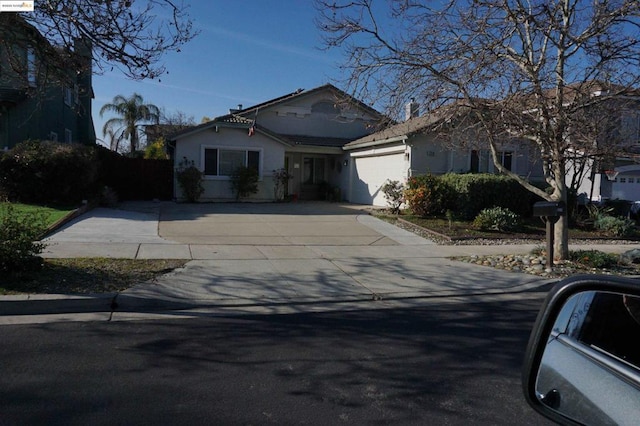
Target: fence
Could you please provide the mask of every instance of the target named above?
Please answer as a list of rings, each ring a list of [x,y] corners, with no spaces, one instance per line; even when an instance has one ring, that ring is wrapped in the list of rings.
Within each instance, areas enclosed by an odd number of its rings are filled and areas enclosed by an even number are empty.
[[[102,184],[111,188],[117,193],[119,200],[149,200],[153,199],[168,200],[173,199],[173,160],[147,160],[140,158],[132,158],[124,157],[107,150],[100,150],[100,172]]]

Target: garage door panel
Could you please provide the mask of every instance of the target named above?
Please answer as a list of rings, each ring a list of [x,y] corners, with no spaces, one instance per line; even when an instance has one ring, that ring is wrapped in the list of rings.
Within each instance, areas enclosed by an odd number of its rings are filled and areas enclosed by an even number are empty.
[[[615,181],[612,185],[612,199],[619,199],[623,200],[636,201],[640,200],[640,176],[630,175],[618,175]]]
[[[403,153],[371,157],[355,158],[354,167],[355,171],[352,177],[352,202],[363,204],[370,204],[378,206],[385,206],[387,203],[381,188],[387,180],[395,180],[403,182],[406,178],[406,164]]]

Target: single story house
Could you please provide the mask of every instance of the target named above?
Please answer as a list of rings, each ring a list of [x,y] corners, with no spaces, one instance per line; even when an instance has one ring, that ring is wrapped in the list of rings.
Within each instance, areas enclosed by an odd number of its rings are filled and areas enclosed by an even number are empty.
[[[230,176],[238,166],[256,167],[259,175],[258,192],[250,196],[251,200],[264,201],[276,199],[274,174],[280,170],[285,169],[291,177],[285,190],[287,195],[304,200],[324,198],[328,188],[332,188],[332,194],[341,199],[348,198],[343,190],[349,187],[350,171],[350,155],[343,150],[343,146],[373,132],[384,116],[372,108],[358,101],[332,85],[328,84],[311,90],[299,90],[275,99],[247,108],[238,107],[227,114],[197,126],[186,129],[172,136],[175,166],[179,167],[182,162],[192,163],[204,172],[204,193],[200,199],[204,201],[219,200],[231,200],[235,198],[230,185]],[[175,198],[182,199],[181,187],[175,184]]]
[[[409,177],[428,173],[436,175],[448,173],[492,173],[497,172],[488,147],[484,144],[458,140],[453,137],[444,138],[434,127],[441,118],[436,112],[419,116],[418,105],[412,102],[406,106],[405,121],[346,144],[343,149],[349,153],[351,166],[348,193],[350,202],[383,206],[387,204],[381,188],[388,179],[403,182]],[[542,168],[535,148],[530,143],[513,140],[503,144],[499,153],[500,161],[504,167],[532,181],[543,180]]]

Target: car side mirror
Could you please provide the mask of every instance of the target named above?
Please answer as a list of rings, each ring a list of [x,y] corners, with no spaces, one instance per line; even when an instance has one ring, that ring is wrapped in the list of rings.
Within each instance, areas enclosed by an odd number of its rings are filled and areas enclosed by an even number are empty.
[[[572,277],[558,283],[548,294],[539,313],[528,343],[523,370],[523,388],[526,400],[538,412],[560,424],[575,425],[637,424],[640,417],[640,281],[635,279],[590,275]]]

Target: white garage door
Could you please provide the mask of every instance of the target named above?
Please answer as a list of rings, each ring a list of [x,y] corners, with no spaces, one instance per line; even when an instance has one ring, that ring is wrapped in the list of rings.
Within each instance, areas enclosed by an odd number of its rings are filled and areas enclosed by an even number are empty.
[[[387,180],[395,180],[405,182],[407,170],[403,153],[392,154],[372,157],[362,157],[354,159],[354,169],[352,174],[351,197],[351,203],[367,204],[379,206],[386,206],[387,202],[381,190],[381,188]]]
[[[617,199],[633,201],[640,201],[640,175],[627,175],[619,174],[612,185],[612,199]]]

